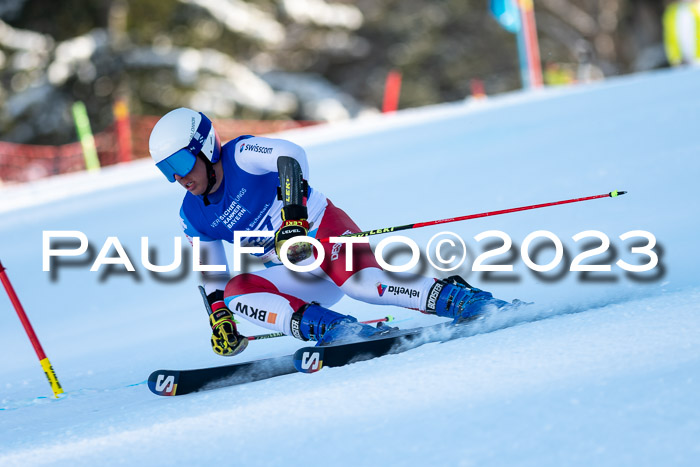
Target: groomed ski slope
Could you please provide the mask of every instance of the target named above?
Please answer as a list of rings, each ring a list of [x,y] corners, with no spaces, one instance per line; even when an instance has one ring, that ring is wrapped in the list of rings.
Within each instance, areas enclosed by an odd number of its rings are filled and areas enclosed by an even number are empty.
[[[469,247],[469,261],[457,272],[503,299],[519,298],[537,303],[519,314],[491,315],[477,325],[471,337],[309,375],[299,374],[175,398],[152,396],[143,381],[157,368],[180,369],[231,363],[210,352],[208,326],[193,272],[164,282],[140,265],[140,237],[147,236],[159,255],[151,260],[161,265],[172,260],[173,238],[179,235],[178,210],[182,189],[166,183],[147,160],[104,170],[99,174],[72,175],[18,188],[0,188],[0,256],[67,394],[55,400],[8,299],[0,301],[0,465],[202,465],[217,462],[227,465],[698,465],[700,461],[700,284],[698,277],[698,210],[700,70],[685,69],[632,76],[580,87],[496,96],[484,101],[444,105],[363,121],[288,133],[286,137],[305,146],[311,162],[311,184],[349,212],[362,228],[371,229],[623,190],[627,195],[411,231],[407,233],[424,251],[430,237],[444,230],[459,234]],[[42,271],[42,230],[79,230],[86,233],[95,256],[108,236],[118,236],[138,272],[90,272],[91,259],[67,259],[50,273]],[[518,255],[526,235],[546,229],[561,239],[567,252],[558,269],[535,275]],[[501,255],[486,263],[515,265],[513,273],[471,273],[471,262],[494,238],[478,243],[472,237],[487,230],[502,230],[512,238],[514,255]],[[611,239],[611,249],[583,264],[612,264],[611,272],[585,275],[565,270],[575,255],[601,244],[590,239],[574,242],[572,236],[587,229],[603,232]],[[333,308],[366,319],[392,314],[403,329],[436,322],[440,319],[397,308],[381,308],[344,299]],[[635,240],[621,241],[619,235],[636,230],[649,231],[658,241],[659,265],[648,273],[625,273],[614,262],[646,263],[647,257],[630,252]],[[292,352],[301,344],[290,338],[252,342],[240,361]],[[554,258],[553,249],[544,247],[532,258],[542,265]],[[255,335],[265,331],[243,322],[242,332]],[[402,249],[390,258],[397,265],[409,258]],[[444,276],[423,264],[416,271]]]

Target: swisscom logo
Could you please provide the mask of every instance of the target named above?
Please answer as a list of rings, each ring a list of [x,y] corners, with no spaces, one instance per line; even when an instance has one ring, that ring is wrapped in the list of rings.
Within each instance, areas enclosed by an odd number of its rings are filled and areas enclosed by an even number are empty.
[[[249,144],[243,143],[240,148],[239,152],[241,152],[241,153],[245,150],[256,152],[264,154],[271,154],[273,150],[273,148],[269,147],[260,146],[257,144]]]

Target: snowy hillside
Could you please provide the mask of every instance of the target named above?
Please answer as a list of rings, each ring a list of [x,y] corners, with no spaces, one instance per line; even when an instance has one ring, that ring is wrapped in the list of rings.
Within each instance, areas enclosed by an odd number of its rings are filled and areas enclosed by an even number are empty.
[[[496,97],[486,101],[452,104],[285,134],[308,149],[312,184],[350,214],[362,228],[372,229],[625,190],[627,195],[414,230],[407,233],[424,250],[433,234],[452,231],[466,242],[469,260],[456,272],[500,298],[535,301],[525,312],[489,316],[475,327],[474,336],[310,375],[294,374],[256,383],[171,398],[154,396],[144,383],[151,371],[161,368],[184,369],[232,363],[213,354],[195,273],[156,275],[142,267],[140,238],[147,235],[161,265],[171,261],[179,226],[177,215],[182,189],[164,181],[148,161],[45,181],[31,186],[0,189],[0,257],[67,394],[54,400],[27,338],[6,296],[0,303],[0,465],[188,464],[263,465],[696,465],[700,462],[700,283],[697,272],[700,195],[694,190],[700,172],[698,126],[700,119],[700,70],[676,70],[616,79],[594,85]],[[77,230],[87,235],[93,257],[63,258],[50,272],[42,272],[42,231]],[[529,233],[546,229],[562,241],[564,253],[560,264],[550,272],[535,273],[519,255]],[[393,314],[403,329],[441,321],[437,318],[398,308],[381,308],[344,299],[333,309],[367,319]],[[484,263],[514,265],[513,272],[471,272],[474,257],[503,243],[492,238],[477,242],[473,236],[494,229],[512,238],[513,249]],[[117,267],[90,273],[92,262],[109,235],[119,237],[136,269],[134,274]],[[574,257],[601,244],[592,237],[575,242],[572,236],[592,229],[610,238],[610,248],[581,264],[611,264],[610,272],[569,272]],[[239,361],[290,353],[301,345],[291,337],[252,342]],[[625,272],[616,262],[644,265],[651,257],[631,251],[648,243],[644,238],[619,239],[622,234],[642,230],[655,236],[658,265],[648,272]],[[528,250],[535,264],[545,265],[556,257],[550,241],[538,240]],[[415,271],[444,277],[423,261]],[[243,322],[240,330],[249,335],[265,331]],[[398,265],[408,259],[402,250],[391,257]]]

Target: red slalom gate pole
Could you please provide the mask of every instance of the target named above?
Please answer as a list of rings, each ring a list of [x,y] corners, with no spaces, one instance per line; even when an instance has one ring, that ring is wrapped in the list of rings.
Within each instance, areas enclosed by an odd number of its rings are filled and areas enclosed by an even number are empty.
[[[0,278],[7,293],[31,342],[38,357],[41,365],[48,379],[50,385],[55,397],[57,397],[64,392],[48,359],[18,298],[5,272],[5,269],[0,260]]]
[[[363,237],[395,232],[442,224],[450,223],[467,220],[516,212],[541,208],[558,205],[587,201],[595,199],[620,196],[626,193],[626,191],[614,191],[603,194],[546,203],[480,213],[445,219],[384,228],[343,235],[339,237]],[[330,237],[317,240],[322,243],[329,243]]]

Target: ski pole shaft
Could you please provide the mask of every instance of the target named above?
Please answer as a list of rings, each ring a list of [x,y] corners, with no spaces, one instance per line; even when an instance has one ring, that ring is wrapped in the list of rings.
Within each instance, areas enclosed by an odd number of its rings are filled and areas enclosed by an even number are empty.
[[[618,191],[617,190],[608,193],[597,195],[532,205],[468,215],[438,220],[377,229],[350,234],[340,235],[340,237],[365,237],[406,230],[467,220],[516,212],[572,203],[587,201],[595,199],[620,196],[628,192],[625,191]],[[322,243],[330,242],[330,238],[318,239]]]
[[[13,305],[39,359],[41,366],[45,373],[55,397],[57,397],[64,392],[58,380],[54,370],[42,347],[34,330],[21,304],[17,295],[12,286],[1,262],[0,263],[0,279]]]
[[[273,338],[282,337],[287,335],[281,332],[273,333],[251,336],[247,337],[248,340],[257,340]],[[394,320],[394,316],[388,316],[378,319],[370,320],[360,322],[363,324],[371,324],[383,322],[390,322]]]
[[[209,303],[205,289],[202,285],[199,285],[198,288],[203,299],[204,305],[208,315],[209,317],[213,312]]]
[[[396,319],[392,316],[390,315],[383,318],[376,319],[372,320],[363,321],[360,323],[365,324],[373,324],[383,322],[391,322],[395,320]]]
[[[267,339],[281,337],[287,335],[281,332],[275,332],[277,333],[260,334],[262,335],[247,336],[248,341]]]

